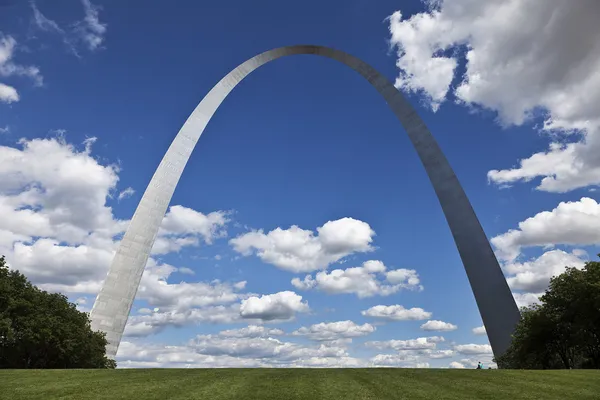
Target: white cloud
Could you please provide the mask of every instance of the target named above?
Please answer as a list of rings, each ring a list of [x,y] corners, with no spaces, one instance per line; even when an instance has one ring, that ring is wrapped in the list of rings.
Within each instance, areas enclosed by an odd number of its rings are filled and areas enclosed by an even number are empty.
[[[388,271],[385,265],[381,261],[371,260],[366,262],[360,267],[356,267],[345,269],[335,269],[330,272],[322,271],[317,273],[314,279],[311,275],[307,275],[302,281],[298,278],[293,278],[291,282],[293,286],[301,290],[317,289],[330,294],[355,294],[360,298],[370,297],[376,295],[386,296],[397,292],[402,289],[419,290],[423,290],[416,270],[401,269]]]
[[[215,356],[199,354],[188,346],[167,346],[158,344],[136,343],[129,341],[123,341],[120,345],[117,356],[117,361],[120,368],[146,368],[175,367],[184,368],[188,367],[197,368],[256,367],[267,366],[259,360],[238,358],[224,355],[216,357]]]
[[[148,336],[159,332],[168,327],[182,327],[201,323],[206,324],[227,324],[241,322],[239,302],[235,304],[212,306],[182,310],[173,310],[141,315],[134,315],[129,317],[125,331],[125,336],[138,337]]]
[[[499,258],[510,262],[518,256],[522,248],[533,246],[549,246],[558,244],[577,245],[585,245],[600,244],[600,205],[593,199],[584,197],[578,201],[562,202],[551,211],[544,211],[519,223],[519,228],[508,231],[491,239],[492,244],[496,247]]]
[[[14,57],[17,44],[16,40],[11,36],[3,36],[0,32],[0,76],[5,78],[15,76],[22,76],[30,78],[36,86],[41,86],[43,83],[43,78],[38,68],[34,66],[23,66],[12,61]],[[21,99],[17,91],[13,86],[0,82],[0,102],[8,103],[17,102]]]
[[[485,326],[480,326],[472,329],[473,334],[478,335],[484,335],[488,334],[486,332]]]
[[[52,239],[40,238],[32,244],[27,244],[20,242],[15,243],[12,251],[5,252],[9,261],[13,267],[17,268],[41,288],[53,292],[74,293],[97,293],[106,275],[107,267],[113,258],[113,252],[109,249],[94,248],[86,245],[72,246],[60,245],[58,241]],[[99,264],[105,268],[98,268]]]
[[[9,133],[10,131],[10,127],[7,125],[3,126],[5,127],[0,127],[0,134]]]
[[[226,225],[229,221],[228,212],[222,211],[212,212],[206,215],[202,213],[189,208],[178,205],[175,205],[170,207],[163,220],[157,237],[152,249],[152,254],[157,255],[178,252],[184,247],[189,246],[198,246],[201,238],[205,244],[212,244],[215,239],[227,237]]]
[[[131,197],[135,192],[134,188],[128,187],[127,188],[120,192],[118,196],[118,200],[122,200],[126,198]]]
[[[0,253],[5,254],[10,264],[24,273],[35,283],[41,285],[47,290],[59,290],[68,292],[95,293],[104,277],[116,246],[113,237],[124,230],[126,222],[114,220],[111,208],[106,205],[106,199],[118,180],[117,167],[100,165],[90,154],[92,140],[85,141],[85,150],[80,151],[60,139],[21,140],[19,148],[0,146],[0,215]]]
[[[178,269],[176,270],[180,273],[188,275],[195,275],[195,273],[192,269],[185,267],[176,268]],[[234,286],[235,288],[235,285]]]
[[[277,336],[281,336],[286,333],[280,329],[274,328],[268,328],[264,326],[254,325],[250,325],[243,328],[238,329],[226,330],[220,332],[219,334],[224,337],[245,338],[266,337]]]
[[[463,364],[459,362],[454,361],[449,364],[449,368],[456,369],[464,369],[466,368]]]
[[[302,365],[304,360],[314,363],[316,358],[347,358],[348,354],[345,348],[337,346],[332,346],[325,344],[321,344],[318,346],[304,346],[289,342],[284,342],[278,339],[269,337],[247,337],[243,338],[227,337],[219,334],[217,335],[200,335],[190,342],[189,346],[196,352],[203,355],[220,356],[226,355],[232,357],[260,359],[263,361],[273,365],[280,364],[287,366],[295,366]]]
[[[370,359],[370,367],[390,367],[413,368],[429,368],[429,364],[426,362],[419,362],[419,357],[415,355],[411,354],[378,354]]]
[[[436,349],[436,344],[445,341],[444,337],[434,336],[432,337],[422,337],[414,339],[404,340],[371,341],[365,343],[366,346],[382,350],[383,349],[392,349],[397,351],[406,350],[431,350]]]
[[[19,96],[17,91],[15,88],[2,83],[0,83],[0,101],[3,102],[8,103],[17,102],[20,100],[20,96]]]
[[[520,263],[516,262],[505,264],[504,269],[507,274],[514,275],[507,278],[508,285],[514,290],[536,293],[543,293],[548,287],[551,278],[564,272],[567,267],[583,268],[585,263],[576,255],[559,250],[554,250],[543,253],[540,257],[531,261]]]
[[[117,355],[117,361],[120,368],[169,367],[192,367],[196,368],[233,367],[358,367],[364,364],[361,360],[350,357],[344,347],[321,344],[317,346],[306,346],[273,338],[266,334],[262,327],[250,326],[248,331],[243,332],[245,328],[237,330],[223,331],[217,334],[205,335],[199,335],[184,345],[166,345],[142,343],[131,341],[122,342]],[[283,332],[277,331],[277,335]]]
[[[17,148],[0,145],[0,254],[5,254],[11,268],[20,270],[35,284],[45,290],[70,294],[96,294],[101,286],[118,245],[117,236],[125,231],[128,221],[115,220],[108,202],[117,185],[119,169],[113,165],[101,165],[91,154],[94,138],[86,139],[81,150],[66,143],[63,137],[43,139],[22,140]],[[159,263],[151,257],[143,274],[136,300],[145,302],[157,311],[129,318],[127,334],[141,336],[156,332],[169,325],[180,326],[202,322],[211,323],[241,321],[239,302],[249,296],[241,292],[247,282],[191,282],[169,283],[168,279],[174,271],[189,274],[190,270]],[[222,211],[206,215],[180,206],[173,206],[165,218],[159,237],[158,247],[165,238],[176,244],[183,245],[180,241],[190,237],[210,242],[220,235],[225,224]],[[180,222],[181,214],[189,220]],[[178,250],[171,246],[169,250]]]
[[[162,309],[186,310],[192,308],[231,303],[240,300],[242,297],[237,291],[244,288],[245,282],[243,280],[244,285],[238,285],[230,283],[225,283],[215,280],[209,283],[203,282],[182,282],[175,284],[168,283],[167,278],[178,269],[166,264],[156,265],[152,259],[151,259],[144,271],[137,294],[137,299],[142,299],[147,301],[149,305],[159,307]]]
[[[517,293],[513,292],[513,296],[517,305],[519,308],[531,306],[531,305],[540,303],[539,297],[545,293]]]
[[[457,326],[453,324],[437,320],[430,320],[420,326],[421,329],[427,331],[452,331],[457,329]]]
[[[226,237],[227,233],[224,226],[229,222],[228,216],[228,212],[222,211],[212,212],[206,215],[189,208],[177,205],[170,207],[162,222],[160,234],[165,236],[174,235],[196,234],[202,237],[205,243],[212,244],[214,239]]]
[[[431,317],[432,313],[426,311],[421,308],[416,308],[406,309],[400,305],[392,305],[388,306],[382,305],[377,305],[361,312],[362,315],[377,318],[396,321],[417,320],[424,320]]]
[[[538,298],[547,288],[552,277],[559,275],[565,271],[566,267],[583,268],[588,254],[582,249],[573,249],[570,253],[559,249],[550,249],[556,245],[595,245],[600,244],[600,236],[597,232],[600,228],[600,205],[593,199],[583,197],[579,201],[561,202],[554,210],[541,212],[519,223],[517,229],[512,229],[505,233],[492,238],[491,242],[495,248],[510,287],[514,291],[513,296],[519,306],[527,306],[539,302]],[[520,261],[523,249],[534,246],[543,247],[547,250],[540,257]]]
[[[0,228],[16,233],[31,236],[50,236],[70,244],[81,243],[89,236],[89,231],[94,230],[109,236],[119,233],[123,227],[113,220],[111,208],[105,205],[108,194],[115,186],[118,180],[118,168],[112,165],[102,166],[90,155],[93,138],[86,140],[84,150],[80,152],[60,138],[21,140],[22,149],[0,146],[0,188],[3,219]]]
[[[452,350],[445,349],[447,350],[427,350],[426,354],[429,358],[434,359],[438,359],[449,358],[453,356],[454,356],[455,352]]]
[[[501,123],[519,125],[541,116],[545,119],[542,129],[548,132],[563,132],[572,143],[563,144],[561,139],[554,137],[548,151],[539,152],[521,160],[518,166],[512,169],[490,171],[488,175],[491,181],[501,184],[531,180],[541,176],[540,190],[562,192],[585,186],[600,184],[600,159],[597,155],[600,147],[600,119],[596,106],[600,101],[600,32],[597,20],[600,3],[594,0],[579,1],[574,3],[557,0],[531,0],[527,1],[493,0],[484,2],[471,0],[442,0],[428,3],[432,6],[427,12],[419,13],[404,21],[399,11],[390,16],[391,45],[398,49],[398,66],[401,71],[395,85],[406,90],[424,92],[434,110],[446,99],[451,91],[458,101],[470,106],[477,105],[497,112]],[[466,64],[464,74],[459,76],[457,67],[465,51]],[[575,131],[583,133],[582,137],[568,136]],[[454,78],[458,78],[456,86],[450,87]]]
[[[300,336],[305,336],[312,340],[323,341],[329,341],[341,339],[345,339],[364,336],[368,335],[374,332],[376,328],[370,324],[366,323],[362,325],[359,325],[350,320],[315,324],[309,327],[302,327],[292,333],[293,335]]]
[[[456,345],[454,348],[457,352],[462,354],[469,355],[475,354],[480,355],[493,354],[491,346],[488,344],[465,344],[463,345]]]
[[[364,361],[360,359],[344,356],[339,357],[311,357],[299,360],[290,365],[294,367],[309,368],[350,368],[365,367],[366,365]]]
[[[278,293],[267,295],[263,295],[259,297],[253,296],[242,301],[240,309],[240,315],[244,318],[259,319],[265,321],[274,321],[289,320],[293,319],[296,313],[304,313],[310,310],[307,302],[302,302],[302,297],[291,291],[284,291]]]
[[[324,269],[330,265],[353,253],[372,251],[371,243],[375,234],[367,223],[350,218],[343,218],[335,221],[329,221],[317,229],[317,236],[313,231],[300,229],[297,225],[287,229],[277,228],[266,234],[261,230],[247,233],[230,240],[235,251],[245,256],[249,256],[254,253],[265,262],[276,266],[282,269],[298,273]]]

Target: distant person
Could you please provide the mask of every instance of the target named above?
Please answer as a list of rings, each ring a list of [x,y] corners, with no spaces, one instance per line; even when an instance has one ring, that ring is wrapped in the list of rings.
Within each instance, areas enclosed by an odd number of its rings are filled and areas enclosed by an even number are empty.
[[[482,369],[483,367],[482,363],[480,362],[479,361],[476,369]]]

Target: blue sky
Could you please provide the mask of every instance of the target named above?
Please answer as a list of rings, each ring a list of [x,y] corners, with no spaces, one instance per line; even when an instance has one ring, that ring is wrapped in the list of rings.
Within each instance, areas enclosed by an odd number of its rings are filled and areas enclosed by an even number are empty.
[[[359,57],[387,76],[410,100],[437,139],[465,189],[498,256],[519,305],[531,304],[546,287],[549,278],[569,265],[578,267],[597,252],[600,209],[594,192],[600,181],[597,147],[600,50],[595,40],[580,42],[577,37],[599,38],[600,31],[587,17],[597,6],[566,7],[559,2],[532,1],[532,8],[493,0],[488,9],[465,0],[446,0],[433,7],[420,1],[280,2],[151,2],[147,1],[0,1],[0,209],[5,217],[0,224],[0,249],[13,267],[23,271],[45,289],[64,292],[84,310],[90,309],[121,236],[159,161],[186,118],[215,83],[237,65],[264,50],[292,44],[328,45]],[[306,55],[280,59],[255,71],[230,94],[205,130],[174,194],[159,240],[148,266],[117,359],[121,366],[342,366],[379,365],[470,368],[478,361],[492,361],[487,336],[471,331],[482,324],[459,256],[431,185],[402,127],[375,90],[357,74],[331,60]],[[344,251],[332,255],[322,228],[330,220],[329,233],[344,240]],[[553,42],[534,34],[537,26],[545,26],[550,38],[569,27],[581,31]],[[309,275],[317,281],[312,289],[291,282]],[[290,268],[282,259],[291,255],[300,267]]]

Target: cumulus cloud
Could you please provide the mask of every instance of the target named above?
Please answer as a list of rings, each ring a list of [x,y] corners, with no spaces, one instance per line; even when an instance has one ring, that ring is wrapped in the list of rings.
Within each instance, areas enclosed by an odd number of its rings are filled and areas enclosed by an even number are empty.
[[[293,225],[288,229],[277,228],[265,234],[262,230],[253,231],[229,240],[235,251],[245,256],[255,253],[263,261],[285,270],[297,273],[306,272],[327,268],[331,264],[353,253],[372,251],[371,243],[375,233],[367,223],[350,218],[343,218],[335,221],[329,221],[322,226],[317,228],[317,234],[310,230],[305,230]]]
[[[504,267],[505,272],[514,276],[507,277],[507,281],[511,289],[531,293],[543,293],[547,288],[552,277],[559,275],[564,272],[567,267],[583,268],[585,263],[577,255],[559,250],[552,250],[531,261],[519,263],[517,262],[506,264]]]
[[[302,302],[302,297],[291,291],[284,291],[278,293],[267,295],[263,295],[259,297],[255,296],[250,297],[242,301],[240,309],[240,314],[243,318],[258,319],[265,321],[282,321],[294,319],[296,313],[307,313],[310,309],[307,302]]]
[[[576,245],[585,245],[600,244],[600,205],[593,199],[584,197],[577,201],[561,202],[554,210],[541,212],[519,223],[517,228],[492,238],[491,242],[495,247],[500,258],[507,261],[513,261],[520,253],[522,248],[534,246],[552,246],[557,244]]]
[[[480,326],[472,329],[473,334],[478,335],[486,335],[486,331],[485,326]]]
[[[298,278],[294,278],[291,282],[293,286],[301,290],[317,289],[330,294],[355,294],[360,298],[371,297],[375,295],[387,296],[397,292],[402,289],[419,290],[423,290],[416,270],[400,269],[387,271],[387,267],[381,261],[371,260],[366,262],[360,267],[356,267],[345,269],[335,269],[330,272],[322,271],[317,273],[314,278],[308,274],[302,281]]]
[[[183,247],[190,246],[198,246],[200,243],[200,239],[207,244],[212,244],[215,239],[227,237],[226,225],[230,221],[228,217],[229,212],[221,211],[212,212],[206,215],[202,213],[192,209],[178,205],[171,206],[163,219],[162,224],[152,250],[152,254],[166,254],[174,252],[179,252]]]
[[[276,336],[281,336],[286,333],[280,329],[274,328],[268,328],[264,326],[254,325],[250,325],[243,328],[228,330],[221,331],[220,335],[224,337],[243,338],[267,337]]]
[[[224,228],[229,221],[227,212],[221,211],[213,212],[205,215],[192,209],[176,205],[171,207],[162,222],[161,229],[161,234],[166,236],[171,235],[199,234],[207,244],[212,244],[214,239],[226,237],[227,233]]]
[[[122,342],[117,355],[118,364],[122,368],[192,367],[197,368],[242,367],[353,367],[364,366],[362,361],[349,356],[345,348],[323,344],[316,346],[307,346],[284,341],[261,334],[257,335],[253,333],[237,335],[241,330],[223,331],[217,334],[205,335],[199,335],[184,345],[167,346],[158,344],[137,343],[130,340]],[[255,327],[250,330],[255,333],[259,327]]]
[[[304,336],[312,340],[321,341],[332,341],[342,339],[349,339],[368,335],[374,332],[376,328],[370,324],[366,323],[360,326],[351,320],[334,322],[314,324],[309,327],[302,327],[292,333],[292,335],[299,336]]]
[[[456,369],[463,369],[467,368],[461,363],[456,361],[454,361],[449,364],[449,368]]]
[[[0,101],[4,102],[5,103],[11,103],[16,102],[20,100],[20,97],[17,91],[14,87],[12,87],[0,82]]]
[[[523,293],[513,292],[513,297],[516,303],[519,308],[524,307],[528,307],[532,305],[540,303],[539,297],[545,293]]]
[[[585,0],[572,3],[559,0],[532,0],[528,1],[494,0],[485,2],[470,0],[441,0],[429,3],[430,9],[405,19],[399,10],[389,17],[390,44],[397,50],[399,75],[395,85],[405,90],[423,93],[435,111],[451,92],[458,102],[471,106],[479,106],[496,112],[503,125],[520,124],[543,117],[542,129],[547,132],[566,134],[567,142],[554,135],[549,147],[519,161],[518,166],[510,169],[489,171],[489,180],[503,185],[542,177],[538,190],[562,192],[585,186],[600,184],[600,159],[597,155],[600,147],[600,120],[596,106],[600,101],[600,28],[596,22],[600,11],[600,3],[594,0]],[[459,77],[458,67],[464,56],[465,70]]]
[[[116,166],[99,164],[90,154],[93,140],[87,139],[83,150],[77,149],[60,138],[22,140],[19,148],[0,146],[0,215],[0,253],[5,254],[12,267],[19,269],[37,284],[41,284],[46,290],[63,290],[70,286],[70,291],[95,293],[104,277],[116,246],[113,237],[124,230],[126,222],[113,219],[111,208],[106,205],[106,199],[118,181]]]
[[[333,358],[330,363],[334,365],[337,358],[349,358],[347,350],[343,347],[321,344],[317,346],[305,346],[269,337],[254,337],[238,338],[219,334],[215,335],[199,335],[189,343],[189,347],[195,352],[203,355],[220,356],[226,355],[232,357],[259,359],[264,362],[274,365],[289,366],[300,366],[306,362],[313,365],[317,363],[324,364],[322,358]],[[316,361],[321,358],[321,362]]]
[[[165,311],[153,311],[149,310],[151,314],[134,315],[129,317],[125,330],[124,335],[132,337],[144,337],[158,333],[169,327],[182,327],[197,324],[228,324],[241,322],[239,303],[228,305],[223,305],[211,306],[181,310],[176,309]]]
[[[457,329],[458,327],[456,325],[449,323],[437,320],[430,320],[420,326],[421,329],[427,331],[452,331]]]
[[[95,138],[89,138],[79,147],[67,143],[62,135],[56,138],[22,140],[16,147],[0,146],[0,254],[6,255],[10,268],[20,270],[35,284],[45,290],[80,296],[84,294],[94,295],[99,291],[119,242],[118,238],[125,230],[129,222],[116,220],[108,203],[117,186],[119,169],[114,165],[103,165],[91,155]],[[144,336],[159,331],[167,326],[182,326],[199,322],[226,323],[242,320],[239,303],[250,295],[242,292],[246,282],[189,282],[171,283],[167,281],[174,272],[189,274],[190,268],[177,268],[150,258],[143,274],[136,299],[155,309],[142,315],[135,315],[130,318],[127,330],[127,335]],[[178,246],[189,245],[178,241],[191,238],[209,243],[222,235],[226,220],[224,211],[205,214],[180,206],[173,206],[164,218],[157,245],[166,242],[168,248],[163,253],[178,251]]]
[[[461,354],[470,355],[488,355],[493,354],[491,346],[488,344],[466,344],[462,345],[455,345],[454,350]]]
[[[119,168],[114,165],[101,165],[91,154],[95,138],[85,139],[82,150],[68,143],[60,136],[56,138],[25,140],[20,141],[18,147],[0,146],[0,253],[5,254],[11,266],[22,271],[36,284],[47,290],[68,293],[97,293],[104,278],[118,244],[116,237],[125,231],[128,221],[115,220],[111,208],[107,203],[118,182]],[[196,245],[199,237],[207,244],[221,236],[226,223],[225,212],[219,211],[207,215],[181,206],[173,206],[164,218],[154,252],[161,253],[177,251],[184,245]],[[152,287],[163,296],[172,286],[162,286],[157,281]],[[204,292],[196,285],[188,286],[182,285],[179,290]],[[142,281],[141,294],[151,285],[145,276]],[[150,258],[146,274],[150,274],[155,262]],[[181,296],[184,292],[179,292],[174,296]],[[188,220],[180,222],[182,216]]]
[[[36,86],[41,86],[43,83],[43,78],[38,68],[34,66],[24,66],[13,62],[17,45],[17,41],[11,36],[5,36],[0,33],[0,77],[5,78],[22,76],[31,79]],[[20,97],[16,88],[7,84],[0,82],[0,101],[8,104],[19,101]]]
[[[600,205],[593,199],[583,197],[579,201],[561,202],[554,210],[541,212],[519,223],[517,229],[512,229],[491,239],[495,248],[516,301],[519,306],[527,306],[539,302],[538,298],[547,288],[551,278],[564,272],[567,267],[582,268],[585,264],[588,255],[586,251],[576,248],[568,252],[563,250],[550,248],[558,245],[579,246],[596,245],[600,243],[600,237],[597,232],[600,228]],[[522,255],[523,250],[531,247],[543,247],[546,251],[539,256],[524,261]]]
[[[192,368],[221,368],[244,367],[263,367],[267,365],[259,360],[227,356],[228,355],[218,356],[206,355],[197,353],[190,347],[185,345],[173,346],[169,346],[158,344],[138,343],[128,340],[124,340],[120,345],[117,355],[117,361],[120,368],[163,368],[167,367]]]
[[[414,339],[404,340],[371,341],[365,343],[365,346],[382,350],[383,349],[392,349],[397,351],[406,350],[431,350],[436,349],[437,343],[444,342],[445,338],[438,336],[434,336],[430,337],[422,337]]]
[[[419,357],[415,355],[411,354],[378,354],[370,359],[370,367],[389,367],[412,368],[429,368],[429,363],[425,362],[419,362]]]
[[[431,317],[432,313],[426,311],[421,308],[415,308],[407,309],[400,305],[392,305],[388,306],[382,305],[377,305],[361,312],[362,315],[386,320],[398,321],[415,320],[424,320]]]
[[[146,300],[150,306],[154,306],[163,309],[185,310],[191,308],[230,303],[240,300],[243,297],[237,292],[245,287],[245,281],[234,283],[226,283],[215,280],[209,283],[203,282],[182,282],[175,284],[168,283],[167,278],[178,269],[166,264],[157,265],[151,260],[144,271],[137,294],[137,298]]]
[[[445,350],[427,350],[425,353],[429,358],[434,359],[438,359],[449,358],[453,356],[454,356],[455,352],[452,350],[447,349]]]

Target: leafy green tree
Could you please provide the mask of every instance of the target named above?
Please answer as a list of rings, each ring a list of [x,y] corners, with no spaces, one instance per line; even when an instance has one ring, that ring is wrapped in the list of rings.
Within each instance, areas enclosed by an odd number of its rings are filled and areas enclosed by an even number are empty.
[[[562,327],[564,338],[563,343],[571,348],[574,354],[564,354],[573,357],[572,363],[579,361],[585,367],[600,368],[600,262],[587,262],[583,269],[568,268],[564,273],[552,279],[549,289],[541,299],[548,313],[556,316],[558,326]]]
[[[92,331],[87,313],[81,312],[63,294],[53,294],[41,290],[29,282],[21,272],[8,270],[4,257],[0,257],[0,368],[115,368],[117,363],[105,356],[106,339],[104,333]]]
[[[551,279],[550,284],[544,295],[540,297],[541,304],[521,309],[521,322],[516,327],[511,345],[505,354],[495,360],[500,368],[539,369],[570,368],[600,368],[600,262],[587,262],[583,269],[567,268],[564,273]]]

